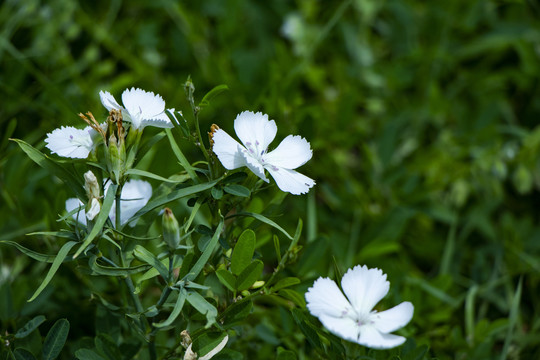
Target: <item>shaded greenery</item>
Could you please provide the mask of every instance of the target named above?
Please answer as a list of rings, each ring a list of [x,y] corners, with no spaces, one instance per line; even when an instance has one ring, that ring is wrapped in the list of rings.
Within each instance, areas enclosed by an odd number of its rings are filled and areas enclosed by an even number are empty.
[[[218,84],[226,84],[230,90],[213,99],[199,116],[203,131],[215,123],[230,132],[235,115],[244,110],[262,111],[277,121],[280,139],[290,133],[306,136],[314,150],[314,158],[301,170],[318,182],[307,196],[289,196],[269,211],[289,233],[293,233],[299,216],[305,220],[301,248],[286,272],[303,280],[296,288],[302,293],[319,276],[337,276],[355,263],[384,269],[392,285],[385,308],[407,299],[415,305],[415,318],[401,333],[430,348],[426,356],[441,358],[539,358],[539,318],[540,228],[538,224],[540,127],[537,120],[540,113],[540,8],[534,1],[439,1],[387,0],[267,2],[243,1],[67,1],[7,0],[0,5],[0,93],[3,100],[0,109],[0,240],[13,240],[42,253],[57,254],[62,244],[53,236],[24,236],[33,231],[61,230],[64,224],[56,221],[72,191],[30,160],[9,137],[20,138],[41,150],[45,134],[60,125],[83,126],[76,113],[102,109],[97,92],[104,89],[118,96],[125,88],[135,86],[161,94],[169,105],[190,114],[182,85],[190,74],[199,97]],[[106,317],[117,330],[119,319],[108,317],[103,307],[73,283],[89,281],[70,262],[62,266],[51,283],[33,303],[25,303],[42,281],[46,267],[6,247],[0,247],[0,330],[13,333],[38,314],[46,314],[42,335],[59,319],[68,318],[71,324],[64,359],[90,344]],[[275,358],[279,346],[310,359],[312,350],[287,302],[269,312],[261,302],[228,345],[248,357]],[[167,177],[180,171],[166,141],[160,141],[141,161],[151,172]],[[254,252],[277,266],[273,241],[269,236]],[[111,283],[95,278],[93,286],[111,292]],[[388,359],[389,353],[370,350],[369,356]],[[267,204],[276,192],[260,195],[260,202]],[[182,149],[193,158],[199,156],[194,147]],[[517,290],[521,279],[523,285],[521,298]]]

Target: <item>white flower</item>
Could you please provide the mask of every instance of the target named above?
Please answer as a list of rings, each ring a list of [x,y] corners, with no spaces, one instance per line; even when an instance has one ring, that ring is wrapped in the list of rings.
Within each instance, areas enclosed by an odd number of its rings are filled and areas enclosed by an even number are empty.
[[[131,217],[139,210],[144,207],[152,195],[152,187],[148,182],[141,180],[131,180],[123,185],[121,196],[121,224],[123,225],[128,222]],[[85,214],[84,205],[78,198],[71,198],[66,200],[66,211],[70,212],[82,206],[82,209],[73,215],[73,218],[86,226],[86,218],[93,220],[88,216],[91,215],[96,216],[92,210],[94,207],[94,202],[91,203],[91,207],[89,214]],[[116,212],[116,204],[114,203],[109,213],[109,217],[115,226]],[[105,187],[105,195],[109,186],[108,183]],[[129,224],[133,226],[135,224]]]
[[[86,217],[90,220],[93,220],[101,210],[101,206],[97,198],[92,198],[89,211],[86,213]]]
[[[83,129],[79,129],[69,126],[63,127],[54,130],[50,133],[48,133],[45,142],[47,143],[46,147],[50,149],[52,153],[55,153],[62,157],[77,158],[87,158],[90,152],[93,151],[99,139],[99,133],[95,130],[88,126]]]
[[[270,173],[281,190],[297,195],[307,193],[315,183],[312,179],[293,170],[307,162],[312,156],[312,151],[309,142],[300,136],[289,135],[274,150],[267,152],[269,144],[273,141],[277,132],[277,127],[274,120],[268,120],[268,115],[259,112],[255,113],[248,111],[244,111],[237,116],[234,122],[235,131],[244,146],[235,140],[222,129],[216,130],[213,134],[213,150],[225,168],[230,170],[246,166],[259,177],[265,181],[269,182],[265,175],[265,169]]]
[[[365,266],[358,265],[346,272],[342,279],[341,285],[346,296],[341,292],[336,283],[328,278],[319,277],[305,295],[307,302],[307,306],[311,314],[317,317],[328,330],[344,339],[375,349],[386,349],[398,346],[404,343],[406,339],[401,336],[394,335],[389,333],[406,325],[412,318],[414,310],[413,305],[409,302],[404,302],[388,310],[380,312],[371,309],[389,292],[389,283],[386,279],[386,275],[379,269],[369,269]]]
[[[218,353],[224,348],[228,341],[228,335],[226,335],[223,339],[215,348],[210,351],[205,355],[197,358],[197,354],[192,350],[192,344],[189,344],[188,348],[187,348],[184,356],[184,360],[196,360],[194,359],[203,360],[208,360],[215,356]]]
[[[102,104],[110,111],[113,109],[122,111],[123,119],[131,122],[134,129],[141,129],[147,126],[153,126],[163,128],[172,128],[173,124],[165,113],[165,103],[161,96],[152,92],[147,92],[141,89],[132,88],[124,91],[122,95],[123,108],[108,91],[100,91],[100,96]],[[167,110],[174,112],[174,109]]]

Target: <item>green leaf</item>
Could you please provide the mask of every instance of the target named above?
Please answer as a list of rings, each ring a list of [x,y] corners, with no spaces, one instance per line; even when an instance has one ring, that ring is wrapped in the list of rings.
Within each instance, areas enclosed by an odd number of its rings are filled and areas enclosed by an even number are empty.
[[[33,301],[43,290],[48,284],[51,280],[71,249],[77,244],[77,242],[71,241],[64,244],[57,255],[52,264],[45,278],[41,284],[32,296],[28,301],[29,302]]]
[[[219,345],[224,339],[228,334],[225,332],[207,331],[193,339],[193,348],[194,352],[196,352],[199,357],[203,357]]]
[[[180,279],[182,279],[188,274],[191,267],[194,261],[194,256],[196,255],[192,252],[191,252],[187,254],[186,255],[182,261],[178,277]]]
[[[195,279],[199,274],[208,261],[214,249],[218,242],[221,232],[223,228],[224,222],[223,217],[218,225],[215,232],[210,241],[197,261],[186,276],[186,280],[191,281],[195,280]]]
[[[166,327],[172,324],[174,321],[179,315],[180,314],[185,302],[187,295],[187,291],[183,288],[179,289],[179,293],[174,307],[173,310],[167,319],[160,323],[153,323],[153,326],[157,328],[161,328]]]
[[[73,174],[62,167],[62,166],[38,150],[22,140],[16,139],[11,139],[18,144],[21,148],[30,158],[32,160],[40,166],[48,170],[52,174],[56,176],[66,183],[76,195],[80,199],[86,199],[86,194],[82,183],[82,179],[78,179],[72,175]]]
[[[241,213],[234,214],[226,217],[226,219],[239,216],[247,216],[252,217],[275,228],[281,232],[285,235],[291,240],[293,240],[293,237],[292,237],[282,228],[276,223],[273,221],[260,214],[248,212],[239,212]]]
[[[275,292],[281,289],[295,285],[300,283],[299,279],[295,277],[288,277],[278,281],[271,289],[272,292]]]
[[[301,295],[296,291],[289,289],[282,289],[277,293],[281,296],[291,301],[295,304],[300,307],[305,307],[305,301],[303,296]]]
[[[205,94],[203,98],[198,105],[198,107],[202,109],[203,108],[209,105],[210,101],[217,96],[223,92],[229,89],[227,85],[223,84],[216,86],[207,93]]]
[[[211,304],[201,295],[195,291],[187,291],[187,300],[197,311],[206,316],[207,322],[204,328],[208,328],[214,324],[217,316],[217,309]]]
[[[216,274],[220,282],[226,287],[230,290],[233,291],[235,290],[236,279],[234,275],[232,273],[227,270],[223,269],[216,270]]]
[[[218,200],[222,198],[223,194],[223,190],[221,188],[217,187],[213,187],[211,190],[211,194],[214,199]]]
[[[15,360],[34,360],[36,359],[32,353],[26,349],[24,348],[17,348],[13,353]]]
[[[519,319],[520,313],[520,305],[522,293],[523,276],[521,276],[518,283],[515,293],[514,292],[510,306],[509,322],[505,339],[503,347],[500,358],[502,360],[507,359],[511,344],[513,339],[515,339],[516,334],[514,333],[516,325]]]
[[[323,348],[322,344],[316,330],[310,325],[307,319],[305,314],[300,310],[294,307],[291,311],[293,318],[301,330],[313,347],[320,349]],[[286,290],[281,290],[284,291]]]
[[[264,264],[259,260],[254,260],[251,264],[246,267],[238,276],[236,283],[236,288],[240,291],[249,289],[260,277],[262,273]]]
[[[92,350],[83,348],[76,351],[75,354],[76,358],[80,360],[106,360],[100,355]]]
[[[137,218],[159,207],[161,207],[169,203],[177,200],[209,189],[213,187],[219,180],[216,180],[211,182],[189,186],[175,190],[167,194],[162,195],[155,198],[150,201],[134,215],[131,219],[132,220]]]
[[[48,231],[34,232],[26,234],[28,236],[40,235],[45,236],[52,236],[56,237],[69,239],[74,240],[78,240],[78,239],[72,231],[62,230],[60,231]]]
[[[145,265],[145,264],[132,267],[112,267],[100,265],[97,261],[98,257],[96,255],[92,255],[89,260],[89,266],[93,272],[97,275],[114,276],[120,276],[124,277],[149,270],[152,267],[149,265]]]
[[[184,168],[191,178],[194,183],[198,184],[199,180],[194,169],[186,158],[177,144],[172,133],[170,129],[165,129],[165,131],[169,140],[170,145],[173,152],[179,161],[180,165]]]
[[[231,305],[221,314],[219,318],[222,323],[224,328],[226,329],[236,325],[244,319],[249,315],[253,306],[251,299],[244,299]]]
[[[26,255],[34,259],[35,260],[42,262],[52,263],[56,259],[56,255],[48,255],[39,253],[32,250],[28,249],[16,242],[5,240],[1,241],[0,240],[0,244],[4,244],[13,246]],[[65,260],[67,261],[71,261],[71,257]]]
[[[232,195],[249,198],[251,194],[250,190],[244,186],[236,184],[230,184],[232,185],[227,185],[224,187],[224,191]]]
[[[68,335],[70,326],[69,321],[65,319],[59,319],[53,326],[48,333],[44,341],[42,351],[44,360],[51,360],[56,358],[60,353],[64,345]]]
[[[107,334],[103,333],[99,333],[95,340],[95,345],[98,352],[100,354],[106,359],[111,360],[116,360],[121,359],[121,355],[118,349],[118,346],[114,340]]]
[[[294,352],[287,350],[286,350],[279,352],[279,353],[276,359],[279,360],[297,360],[297,357],[295,353]]]
[[[146,154],[155,144],[161,140],[166,136],[163,132],[159,132],[147,141],[143,142],[142,146],[140,146],[137,152],[139,154]],[[137,167],[136,166],[140,160],[145,156],[143,155],[144,156],[140,156],[136,157],[134,163],[133,162],[133,167]]]
[[[29,321],[21,328],[16,332],[15,337],[16,338],[23,338],[30,334],[30,333],[36,329],[46,320],[45,316],[41,315],[38,315]]]
[[[276,252],[276,255],[278,263],[282,262],[281,261],[281,250],[280,243],[279,239],[277,235],[274,235],[273,238],[274,247]]]
[[[256,241],[256,237],[254,232],[250,229],[246,229],[240,236],[234,248],[233,252],[231,256],[231,265],[230,269],[233,274],[238,275],[250,264],[254,253]]]
[[[140,245],[136,245],[133,254],[137,259],[150,265],[157,270],[165,281],[169,281],[169,272],[166,266],[160,262],[156,256],[150,252]]]
[[[183,181],[179,181],[166,178],[150,172],[142,170],[131,168],[133,169],[129,169],[124,173],[127,175],[134,175],[153,179],[164,182],[173,183],[178,183]]]
[[[116,192],[119,185],[111,184],[108,189],[105,197],[100,211],[98,215],[95,220],[94,226],[90,232],[87,236],[83,243],[76,252],[73,257],[74,259],[79,256],[102,230],[105,223],[109,216],[110,211],[115,200]]]

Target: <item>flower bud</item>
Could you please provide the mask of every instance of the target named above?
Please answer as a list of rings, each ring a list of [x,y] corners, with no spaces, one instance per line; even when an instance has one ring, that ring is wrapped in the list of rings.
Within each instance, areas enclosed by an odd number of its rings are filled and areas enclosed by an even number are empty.
[[[87,196],[90,202],[93,198],[99,199],[101,196],[101,190],[97,179],[93,172],[89,170],[84,174],[85,184],[85,188]]]
[[[178,246],[180,242],[180,234],[179,225],[173,213],[170,208],[165,208],[162,220],[163,236],[164,240],[168,247],[170,251],[174,251]]]
[[[86,212],[86,216],[88,220],[93,220],[101,210],[101,205],[98,199],[94,197],[90,200],[88,208]]]
[[[119,146],[116,136],[112,134],[109,139],[108,146],[108,162],[110,175],[113,182],[118,183],[120,182],[123,175],[124,170],[125,152],[125,146]]]

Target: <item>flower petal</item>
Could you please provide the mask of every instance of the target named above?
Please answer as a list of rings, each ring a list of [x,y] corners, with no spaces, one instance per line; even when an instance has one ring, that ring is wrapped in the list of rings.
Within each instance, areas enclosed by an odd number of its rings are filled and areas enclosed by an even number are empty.
[[[352,318],[348,317],[338,318],[323,314],[318,317],[321,322],[329,331],[342,338],[351,341],[355,342],[358,340],[358,336],[360,328],[357,324]]]
[[[269,172],[276,182],[276,183],[281,190],[296,195],[307,193],[311,187],[315,186],[315,181],[308,177],[294,170],[284,168],[280,168],[269,165],[264,166]]]
[[[223,339],[215,348],[210,351],[205,355],[200,357],[199,360],[208,360],[218,353],[224,348],[228,341],[228,335],[226,335]]]
[[[308,290],[305,296],[307,303],[307,307],[312,315],[319,317],[322,315],[338,318],[345,316],[354,310],[334,281],[328,278],[319,277]]]
[[[86,218],[87,216],[88,220],[93,220],[99,213],[101,209],[101,205],[97,199],[96,198],[92,198],[92,199],[89,211],[86,214]]]
[[[249,151],[239,144],[238,145],[238,150],[243,157],[243,160],[245,164],[252,172],[263,180],[267,182],[269,182],[269,181],[266,176],[264,170],[264,168],[260,161],[252,156],[249,152]]]
[[[300,136],[289,135],[279,144],[277,148],[263,156],[264,161],[278,167],[289,169],[294,169],[306,163],[312,156],[312,151],[308,141]]]
[[[244,156],[239,148],[243,148],[241,145],[222,129],[217,129],[213,134],[212,138],[214,143],[212,149],[212,150],[218,157],[220,161],[226,169],[231,170],[241,167],[245,166]]]
[[[373,326],[360,326],[360,336],[356,342],[361,345],[375,349],[387,349],[392,348],[403,344],[407,339],[404,337],[391,334],[385,334],[381,333]]]
[[[114,109],[119,110],[123,109],[123,107],[118,104],[113,95],[106,91],[100,91],[100,93],[99,93],[101,101],[104,106],[109,112]]]
[[[252,146],[258,150],[258,154],[265,150],[275,137],[277,132],[277,127],[274,120],[268,120],[268,115],[260,112],[254,113],[250,111],[244,111],[237,116],[234,122],[235,131],[238,137],[246,147]]]
[[[368,314],[373,308],[389,291],[389,283],[386,279],[386,275],[381,270],[376,268],[372,269],[368,269],[366,265],[362,266],[358,265],[353,268],[348,270],[343,277],[341,285],[348,299],[358,314]]]
[[[131,88],[133,89],[126,89],[122,95],[122,101],[131,118],[133,127],[137,129],[143,127],[142,120],[152,120],[154,119],[164,121],[163,116],[165,116],[170,123],[170,121],[164,113],[165,109],[165,103],[161,96],[153,93],[154,92],[147,92],[141,89]]]
[[[401,328],[407,324],[412,318],[414,311],[414,306],[409,302],[402,302],[402,303],[390,309],[381,312],[377,312],[370,315],[370,319],[373,323],[377,330],[383,333],[388,333],[396,330]]]
[[[77,198],[70,198],[66,200],[65,207],[67,212],[69,213],[72,211],[80,208],[80,210],[71,216],[76,220],[84,225],[86,225],[86,221],[85,210],[84,204]]]
[[[165,112],[163,112],[159,114],[150,119],[146,119],[142,120],[141,125],[142,127],[151,126],[157,127],[160,128],[173,128],[174,126],[173,124]],[[167,109],[167,111],[171,111],[174,112],[174,109]]]
[[[98,133],[89,126],[83,129],[79,129],[72,127],[63,127],[53,130],[52,132],[47,134],[45,141],[47,143],[46,147],[50,149],[52,153],[55,153],[62,157],[77,158],[87,158],[89,154],[93,149],[95,144],[94,145],[93,136]]]
[[[131,180],[123,185],[121,196],[121,217],[120,221],[122,225],[128,222],[135,213],[143,207],[144,207],[152,195],[152,187],[148,182],[141,180]],[[109,217],[114,225],[116,222],[116,205],[114,202],[109,215]],[[103,191],[106,193],[108,188],[108,183]]]

